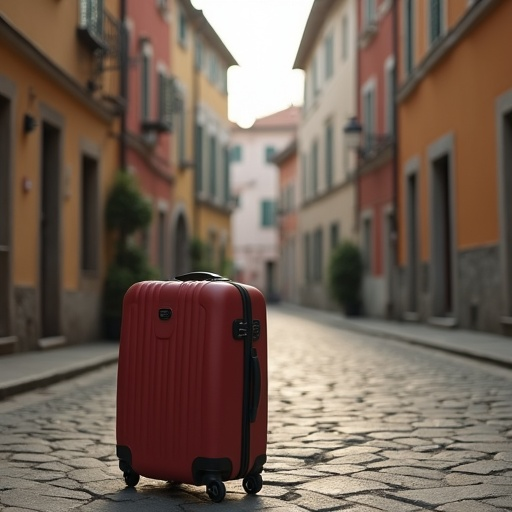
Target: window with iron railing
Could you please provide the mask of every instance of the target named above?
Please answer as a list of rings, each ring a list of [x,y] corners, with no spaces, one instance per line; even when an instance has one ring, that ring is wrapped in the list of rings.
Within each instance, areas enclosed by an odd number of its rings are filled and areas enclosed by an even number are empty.
[[[104,0],[80,0],[79,11],[79,17],[80,15],[79,24],[80,28],[86,29],[95,37],[99,40],[103,40],[103,24]]]

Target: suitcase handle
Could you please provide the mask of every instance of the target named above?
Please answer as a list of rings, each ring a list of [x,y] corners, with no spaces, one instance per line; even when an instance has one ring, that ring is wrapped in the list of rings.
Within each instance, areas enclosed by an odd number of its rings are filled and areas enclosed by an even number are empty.
[[[257,415],[261,392],[261,374],[260,363],[258,357],[257,351],[253,347],[251,358],[252,393],[250,409],[250,423],[255,422]]]
[[[222,276],[215,273],[203,271],[196,271],[194,272],[186,273],[175,277],[176,280],[183,281],[210,281],[229,280]]]

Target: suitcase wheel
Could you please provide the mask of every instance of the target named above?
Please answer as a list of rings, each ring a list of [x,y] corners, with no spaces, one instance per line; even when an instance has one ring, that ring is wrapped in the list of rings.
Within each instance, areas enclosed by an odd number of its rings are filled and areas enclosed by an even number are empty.
[[[262,476],[259,474],[250,474],[243,479],[243,487],[247,494],[255,494],[259,492],[262,488],[263,484]]]
[[[206,486],[206,490],[209,497],[212,501],[218,503],[222,501],[225,497],[226,493],[226,488],[224,484],[221,480],[210,480]]]
[[[132,471],[125,471],[123,474],[125,482],[128,487],[134,487],[138,484],[140,477],[138,474]]]

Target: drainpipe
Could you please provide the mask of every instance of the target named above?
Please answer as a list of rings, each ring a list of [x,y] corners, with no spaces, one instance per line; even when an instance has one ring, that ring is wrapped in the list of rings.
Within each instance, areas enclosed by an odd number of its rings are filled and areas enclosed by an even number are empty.
[[[393,233],[392,231],[394,250],[394,260],[392,264],[391,286],[390,297],[392,309],[391,317],[396,316],[399,310],[397,302],[397,298],[400,294],[396,294],[394,288],[397,280],[392,278],[398,274],[398,242],[399,224],[398,220],[399,216],[398,207],[398,174],[399,170],[398,159],[398,151],[399,147],[398,134],[399,123],[398,122],[398,106],[397,102],[398,78],[397,72],[398,68],[398,2],[394,0],[392,6],[392,15],[393,53],[395,60],[393,73],[394,91],[393,107],[394,111],[393,122],[393,176],[392,202],[393,208]]]
[[[120,134],[119,163],[121,171],[126,171],[126,111],[128,107],[128,86],[127,82],[128,78],[128,53],[126,29],[126,0],[120,0],[119,6],[120,8],[120,35],[121,39],[120,72],[120,89],[119,91],[123,106],[120,123]]]

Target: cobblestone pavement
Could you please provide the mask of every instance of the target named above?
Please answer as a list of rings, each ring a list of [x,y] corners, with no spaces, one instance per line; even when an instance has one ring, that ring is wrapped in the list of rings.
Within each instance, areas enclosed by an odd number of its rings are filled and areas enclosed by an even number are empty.
[[[0,509],[12,512],[30,511],[173,511],[194,512],[212,507],[225,510],[329,511],[372,512],[380,510],[402,512],[425,510],[483,512],[512,509],[512,372],[401,343],[353,333],[316,322],[314,312],[300,314],[282,307],[269,309],[269,458],[264,475],[264,487],[258,496],[246,496],[239,481],[227,483],[228,494],[221,505],[211,503],[202,487],[176,486],[143,478],[135,490],[125,488],[115,455],[115,370],[114,366],[45,389],[0,401]]]

